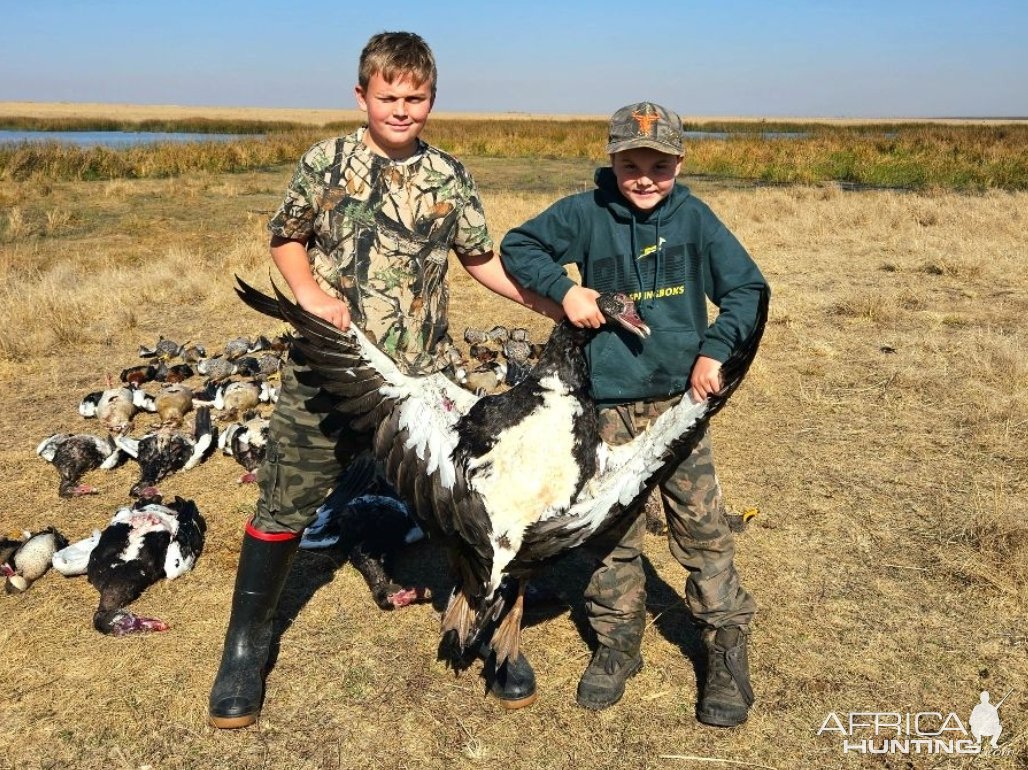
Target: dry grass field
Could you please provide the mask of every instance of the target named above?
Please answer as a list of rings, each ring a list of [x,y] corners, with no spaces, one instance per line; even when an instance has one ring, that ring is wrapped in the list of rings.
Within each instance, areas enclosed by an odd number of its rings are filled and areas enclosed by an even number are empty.
[[[645,668],[616,707],[594,714],[574,705],[575,684],[589,657],[580,598],[589,564],[577,553],[540,578],[567,598],[567,609],[530,617],[524,638],[542,690],[535,707],[509,714],[485,697],[475,668],[456,679],[435,660],[439,604],[386,613],[376,609],[360,577],[337,553],[300,553],[283,602],[280,646],[259,728],[219,733],[206,725],[206,698],[220,655],[240,537],[257,492],[235,484],[240,469],[222,455],[162,483],[162,491],[194,499],[209,522],[206,549],[192,574],[151,588],[134,606],[171,623],[167,633],[114,640],[90,627],[97,594],[84,579],[47,574],[22,596],[0,596],[0,770],[56,768],[510,768],[1023,768],[1028,764],[1028,526],[1022,503],[1028,489],[1028,274],[1025,270],[1028,194],[994,192],[978,196],[841,190],[834,185],[793,187],[711,186],[695,187],[750,249],[774,287],[771,321],[752,374],[713,426],[720,472],[730,506],[761,511],[738,540],[738,568],[761,607],[750,648],[757,703],[746,726],[728,731],[702,727],[693,718],[699,642],[679,600],[684,577],[659,536],[647,537],[649,623],[644,642]],[[97,429],[76,413],[80,398],[137,361],[136,349],[163,334],[216,347],[232,337],[277,329],[233,298],[233,272],[266,287],[270,268],[263,226],[290,174],[286,167],[260,173],[109,182],[5,183],[0,192],[0,532],[55,525],[74,540],[107,523],[136,477],[131,465],[86,477],[102,494],[70,501],[57,498],[57,474],[32,451],[51,432]],[[988,756],[844,754],[839,734],[817,734],[830,712],[955,712],[964,723],[983,689],[1003,696],[1001,753]],[[560,187],[525,191],[504,163],[468,163],[481,182],[495,237],[591,177],[588,167],[566,164]],[[488,296],[453,266],[453,326],[530,322],[535,337],[548,325]],[[400,574],[447,594],[440,548],[427,542],[408,550]]]

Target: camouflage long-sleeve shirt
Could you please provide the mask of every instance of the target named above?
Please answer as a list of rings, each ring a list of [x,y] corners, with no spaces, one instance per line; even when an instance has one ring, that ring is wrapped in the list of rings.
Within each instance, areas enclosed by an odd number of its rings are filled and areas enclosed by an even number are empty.
[[[280,208],[267,227],[273,235],[306,242],[313,275],[323,290],[348,302],[352,319],[409,374],[441,370],[448,341],[448,290],[446,274],[450,248],[462,257],[487,253],[493,248],[477,188],[470,174],[456,159],[419,140],[417,152],[410,158],[397,162],[375,154],[362,142],[364,127],[352,134],[319,142],[309,149],[300,160]]]

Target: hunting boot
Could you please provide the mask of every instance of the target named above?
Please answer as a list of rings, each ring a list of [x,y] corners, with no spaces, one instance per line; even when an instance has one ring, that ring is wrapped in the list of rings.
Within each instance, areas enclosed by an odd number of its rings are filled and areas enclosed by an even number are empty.
[[[748,633],[739,627],[709,628],[703,632],[703,640],[708,652],[706,679],[697,707],[697,719],[704,724],[722,727],[734,727],[746,721],[749,707],[754,703],[754,695],[750,684],[747,654]]]
[[[265,668],[268,660],[273,630],[273,620],[284,583],[300,541],[300,535],[289,533],[262,533],[249,524],[243,539],[233,598],[231,614],[221,662],[209,699],[209,721],[214,727],[225,729],[244,727],[257,722],[263,698]]]
[[[537,699],[536,678],[532,667],[525,656],[521,652],[514,661],[509,659],[497,670],[495,653],[483,647],[483,656],[486,662],[483,672],[489,687],[489,693],[497,699],[503,707],[511,710],[523,708],[532,705]]]
[[[627,680],[639,672],[643,666],[643,660],[640,653],[630,654],[600,644],[595,652],[590,663],[580,679],[577,690],[577,701],[581,706],[593,710],[601,710],[613,705],[623,697]]]

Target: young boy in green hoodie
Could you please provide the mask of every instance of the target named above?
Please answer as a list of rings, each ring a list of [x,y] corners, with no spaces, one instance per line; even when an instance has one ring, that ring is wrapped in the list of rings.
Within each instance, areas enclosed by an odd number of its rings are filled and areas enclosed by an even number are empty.
[[[599,330],[586,349],[603,439],[612,444],[625,443],[683,397],[703,400],[720,389],[720,365],[755,327],[759,296],[768,284],[744,248],[708,208],[677,181],[684,151],[681,121],[674,112],[645,101],[619,109],[610,119],[607,151],[612,163],[595,174],[596,190],[562,198],[544,212],[507,234],[500,247],[504,266],[522,286],[559,302],[571,323]],[[709,437],[705,436],[661,487],[671,553],[688,572],[685,603],[702,630],[708,653],[708,669],[697,707],[697,718],[708,725],[735,726],[745,721],[753,701],[747,662],[747,641],[756,603],[742,585],[733,563],[734,545],[714,468]],[[602,558],[586,590],[586,608],[599,645],[578,686],[577,701],[588,709],[604,709],[622,698],[626,681],[643,667],[640,649],[645,623],[645,578],[641,559],[646,516],[641,512],[591,545]],[[605,323],[595,299],[603,291],[621,291],[633,297],[653,334],[643,342]],[[583,282],[576,284],[562,266],[576,264]],[[716,320],[708,326],[706,300],[720,308]]]

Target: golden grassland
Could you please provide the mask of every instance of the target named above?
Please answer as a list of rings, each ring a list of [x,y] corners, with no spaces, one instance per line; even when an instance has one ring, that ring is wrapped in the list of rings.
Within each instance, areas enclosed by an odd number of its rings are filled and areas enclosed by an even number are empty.
[[[151,588],[134,606],[173,625],[166,634],[120,639],[101,637],[89,625],[97,596],[84,579],[47,574],[25,595],[0,597],[0,768],[626,768],[762,767],[767,768],[1021,768],[1028,762],[1028,528],[1022,510],[1028,483],[1028,276],[1024,270],[1028,193],[992,191],[978,195],[843,190],[836,186],[731,187],[697,180],[694,186],[757,258],[774,289],[770,324],[752,373],[713,427],[721,479],[730,506],[761,511],[738,541],[737,567],[761,606],[750,649],[757,704],[746,726],[728,731],[701,727],[692,716],[699,641],[680,601],[684,576],[659,536],[647,537],[648,622],[643,651],[647,664],[619,705],[601,713],[574,705],[576,680],[589,659],[580,599],[589,563],[580,552],[547,572],[540,581],[565,593],[569,609],[530,616],[524,643],[538,673],[541,698],[531,709],[509,714],[485,697],[475,668],[456,679],[435,660],[439,603],[386,614],[375,608],[358,574],[337,554],[300,554],[283,601],[280,647],[260,729],[218,733],[206,726],[206,698],[220,654],[241,533],[257,492],[235,484],[239,469],[220,455],[162,484],[164,492],[195,499],[209,524],[206,549],[192,574]],[[107,523],[136,477],[131,466],[88,476],[103,493],[70,502],[56,497],[57,475],[32,452],[40,439],[56,431],[96,429],[75,411],[82,396],[137,360],[136,348],[161,334],[217,346],[234,336],[278,328],[238,303],[230,287],[234,272],[266,288],[269,272],[264,225],[291,172],[282,166],[267,171],[94,182],[7,182],[0,190],[0,441],[0,531],[56,525],[74,540]],[[965,722],[982,689],[1012,694],[1002,708],[1004,754],[985,758],[843,755],[840,737],[815,734],[830,711],[955,712]],[[590,177],[588,165],[572,165],[555,189],[525,192],[493,161],[473,163],[496,237]],[[549,324],[488,295],[452,266],[452,326],[527,322],[537,338]],[[399,566],[402,577],[429,583],[441,598],[448,586],[437,545],[415,545]]]

